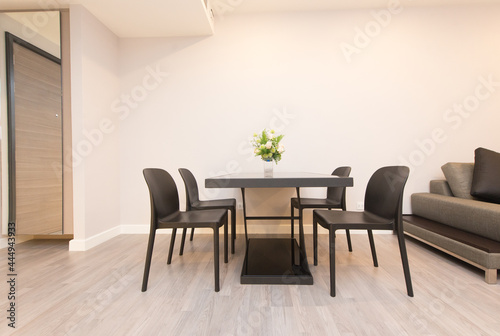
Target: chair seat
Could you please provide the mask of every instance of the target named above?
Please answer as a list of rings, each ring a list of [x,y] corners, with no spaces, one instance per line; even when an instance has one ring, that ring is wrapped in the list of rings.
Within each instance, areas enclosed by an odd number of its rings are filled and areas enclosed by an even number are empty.
[[[193,203],[190,208],[197,210],[196,209],[200,210],[201,209],[210,209],[231,208],[235,208],[236,206],[236,199],[232,198],[230,199],[205,200],[193,202]]]
[[[300,198],[300,206],[303,208],[341,208],[341,204],[340,201],[331,200],[326,198],[322,199],[314,198]],[[299,206],[299,199],[297,198],[291,198],[291,203],[293,207],[298,208]]]
[[[337,229],[357,229],[357,228],[366,230],[368,224],[373,230],[382,229],[388,229],[392,227],[394,223],[393,221],[373,214],[367,211],[339,211],[319,210],[315,210],[313,214],[321,226],[327,228],[328,225],[332,225]]]
[[[166,228],[179,227],[179,225],[183,225],[187,228],[196,227],[213,227],[215,223],[219,223],[219,227],[223,225],[223,221],[222,220],[227,213],[227,211],[223,209],[215,209],[209,210],[177,211],[170,215],[163,218],[158,219],[158,228]]]

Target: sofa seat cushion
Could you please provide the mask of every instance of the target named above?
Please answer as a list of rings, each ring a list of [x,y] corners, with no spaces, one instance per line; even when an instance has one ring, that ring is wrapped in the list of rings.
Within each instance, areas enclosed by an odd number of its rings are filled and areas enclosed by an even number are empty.
[[[495,152],[484,148],[477,148],[475,151],[475,163],[471,188],[471,195],[485,201],[500,203],[500,153]]]
[[[416,193],[411,196],[412,214],[425,218],[468,232],[473,233],[500,242],[500,205],[476,200],[465,199],[428,193]]]
[[[403,216],[403,220],[414,225],[426,230],[468,245],[484,251],[488,253],[500,253],[500,242],[496,241],[471,233],[460,230],[450,226],[433,221],[414,215],[412,216]]]

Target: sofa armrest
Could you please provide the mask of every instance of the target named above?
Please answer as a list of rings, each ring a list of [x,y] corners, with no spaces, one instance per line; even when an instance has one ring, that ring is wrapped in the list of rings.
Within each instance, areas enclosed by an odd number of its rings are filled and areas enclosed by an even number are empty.
[[[431,180],[430,183],[430,193],[442,195],[447,196],[454,196],[451,190],[447,181],[445,180]]]

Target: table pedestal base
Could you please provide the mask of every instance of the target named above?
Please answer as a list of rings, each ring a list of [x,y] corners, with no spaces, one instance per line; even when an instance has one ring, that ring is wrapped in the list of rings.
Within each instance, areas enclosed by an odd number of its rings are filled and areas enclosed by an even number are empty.
[[[306,256],[301,251],[295,239],[291,238],[249,238],[241,276],[241,284],[288,284],[313,285],[313,278],[309,270]]]

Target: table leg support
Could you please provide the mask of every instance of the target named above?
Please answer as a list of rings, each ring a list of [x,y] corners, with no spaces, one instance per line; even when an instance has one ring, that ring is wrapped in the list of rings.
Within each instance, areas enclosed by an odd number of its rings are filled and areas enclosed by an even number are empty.
[[[245,188],[241,188],[242,198],[243,215],[244,223],[245,236],[246,248],[248,245],[248,241],[247,222],[246,207],[245,192]]]
[[[300,205],[300,188],[296,186],[296,191],[299,204],[299,246],[301,253],[302,257],[300,261],[301,266],[307,265],[307,257],[306,253],[305,242],[304,234],[303,221],[303,210]],[[309,268],[306,266],[307,270]]]

